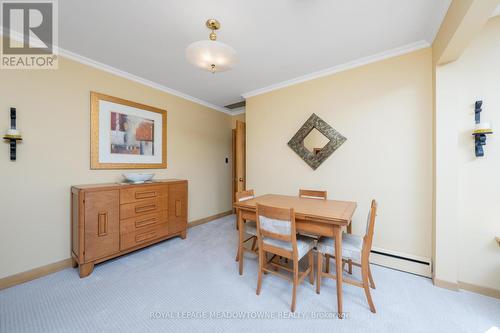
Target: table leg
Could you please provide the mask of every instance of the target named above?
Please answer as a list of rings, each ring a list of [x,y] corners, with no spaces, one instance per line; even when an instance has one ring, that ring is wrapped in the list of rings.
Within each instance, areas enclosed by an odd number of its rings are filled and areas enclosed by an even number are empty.
[[[347,226],[347,227],[346,229],[348,234],[351,234],[352,232],[352,220]]]
[[[237,220],[239,236],[238,244],[239,274],[240,275],[242,275],[243,271],[243,256],[244,258],[243,251],[243,239],[244,235],[243,222],[242,215],[240,209],[237,209]]]
[[[352,274],[352,261],[350,258],[348,261],[348,270],[349,274]],[[347,227],[347,232],[348,234],[352,234],[352,222],[351,220]]]
[[[342,285],[343,281],[342,280],[343,272],[342,265],[343,267],[342,258],[342,229],[340,226],[336,226],[334,231],[335,235],[335,257],[336,269],[337,291],[338,309],[338,313],[339,319],[343,319],[342,298]]]

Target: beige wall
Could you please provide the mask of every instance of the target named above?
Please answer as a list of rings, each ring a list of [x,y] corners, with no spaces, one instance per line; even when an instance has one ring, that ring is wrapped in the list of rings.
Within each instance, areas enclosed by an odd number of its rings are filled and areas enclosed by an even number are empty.
[[[225,156],[231,161],[231,116],[139,84],[72,61],[61,59],[59,70],[21,71],[0,71],[0,129],[5,130],[9,125],[9,106],[18,107],[18,125],[25,139],[18,149],[18,160],[14,162],[9,161],[9,145],[1,143],[0,148],[0,170],[1,180],[0,203],[0,278],[70,257],[70,188],[72,184],[111,182],[120,180],[123,171],[90,170],[89,156],[90,152],[90,90],[111,95],[168,110],[168,169],[154,170],[157,178],[184,178],[189,180],[189,221],[231,210],[231,165],[225,163]]]
[[[247,187],[255,189],[257,193],[278,193],[296,195],[299,188],[327,189],[331,198],[357,201],[359,206],[353,220],[353,232],[362,235],[371,198],[379,199],[379,212],[373,246],[429,258],[431,254],[432,188],[432,54],[429,48],[411,53],[249,98],[246,109],[247,139]],[[289,140],[313,112],[329,123],[347,138],[346,142],[324,163],[315,172],[286,145]]]
[[[500,53],[500,16],[489,21],[485,28],[473,40],[459,60],[445,66],[438,67],[437,74],[437,115],[442,119],[437,125],[437,132],[441,137],[446,135],[450,140],[443,149],[447,153],[441,158],[447,165],[446,172],[454,189],[448,191],[454,193],[453,200],[446,205],[441,205],[448,219],[436,220],[449,225],[447,229],[452,231],[453,235],[448,234],[446,238],[455,244],[453,252],[448,252],[444,260],[457,262],[455,271],[449,269],[445,271],[437,269],[438,278],[446,281],[464,283],[495,289],[500,293],[500,250],[493,237],[500,235],[500,222],[497,208],[500,196],[500,179],[497,174],[500,169],[500,145],[496,134],[488,136],[484,158],[476,158],[474,154],[474,141],[471,133],[474,127],[474,102],[479,99],[484,100],[483,106],[482,119],[491,121],[495,129],[500,123],[500,69],[499,65]]]

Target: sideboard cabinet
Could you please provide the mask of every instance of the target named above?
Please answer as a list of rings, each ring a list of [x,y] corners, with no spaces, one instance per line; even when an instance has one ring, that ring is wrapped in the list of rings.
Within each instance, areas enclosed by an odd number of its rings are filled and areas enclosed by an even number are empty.
[[[80,277],[85,277],[92,273],[95,264],[153,244],[175,236],[186,237],[188,204],[188,184],[186,180],[162,180],[143,184],[104,184],[71,186],[71,242],[73,267],[79,267]]]

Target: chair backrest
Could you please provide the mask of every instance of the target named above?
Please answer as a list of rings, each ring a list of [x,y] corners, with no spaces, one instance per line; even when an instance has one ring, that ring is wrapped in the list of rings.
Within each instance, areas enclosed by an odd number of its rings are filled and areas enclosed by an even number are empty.
[[[366,229],[366,233],[363,239],[363,251],[368,251],[367,253],[369,254],[371,250],[374,231],[375,221],[377,213],[377,209],[378,205],[376,200],[374,198],[371,203],[371,207],[368,214]]]
[[[255,190],[251,189],[249,190],[238,192],[235,195],[236,201],[239,202],[247,200],[252,199],[255,197],[254,191]]]
[[[326,200],[327,198],[327,191],[311,190],[303,189],[299,189],[299,197],[304,198],[308,198]]]
[[[269,238],[292,243],[292,248],[296,256],[297,252],[296,234],[295,217],[294,208],[283,208],[256,204],[256,215],[257,235],[259,242],[266,243],[265,239]]]

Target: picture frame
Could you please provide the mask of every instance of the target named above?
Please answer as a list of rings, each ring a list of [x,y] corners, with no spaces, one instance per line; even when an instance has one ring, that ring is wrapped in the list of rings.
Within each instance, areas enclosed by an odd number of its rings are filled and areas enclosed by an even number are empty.
[[[131,101],[95,92],[91,92],[90,98],[91,102],[91,169],[156,169],[167,168],[167,111]]]
[[[291,139],[288,143],[288,146],[314,170],[315,170],[339,148],[347,139],[339,132],[314,113],[312,114]],[[304,144],[304,140],[315,128],[330,141],[322,148],[314,148],[311,152]]]

